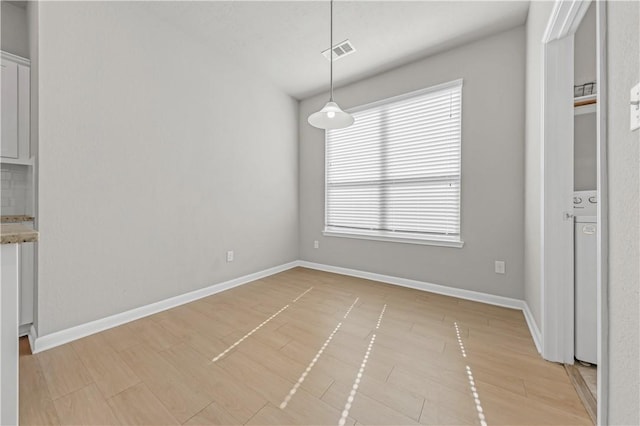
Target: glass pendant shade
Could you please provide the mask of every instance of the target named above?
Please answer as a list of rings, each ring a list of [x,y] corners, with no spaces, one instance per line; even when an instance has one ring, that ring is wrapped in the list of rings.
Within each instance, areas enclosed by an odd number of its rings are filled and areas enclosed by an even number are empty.
[[[333,101],[328,101],[321,110],[310,115],[308,118],[308,123],[317,128],[324,129],[338,129],[348,127],[354,123],[354,117],[345,112]]]

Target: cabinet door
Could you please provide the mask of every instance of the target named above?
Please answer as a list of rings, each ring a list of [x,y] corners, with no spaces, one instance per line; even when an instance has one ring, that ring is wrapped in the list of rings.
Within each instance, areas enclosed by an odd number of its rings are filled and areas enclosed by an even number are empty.
[[[18,124],[18,158],[27,160],[30,156],[30,67],[25,65],[18,65],[18,89],[17,104],[18,114],[17,118]]]
[[[20,253],[19,260],[20,266],[19,277],[20,286],[19,301],[20,305],[19,310],[19,325],[21,326],[33,323],[34,315],[34,296],[35,290],[34,267],[34,257],[35,251],[34,243],[22,243],[20,246]]]
[[[18,66],[16,63],[2,59],[1,64],[1,112],[1,150],[0,154],[2,157],[17,158],[19,153],[18,148]]]

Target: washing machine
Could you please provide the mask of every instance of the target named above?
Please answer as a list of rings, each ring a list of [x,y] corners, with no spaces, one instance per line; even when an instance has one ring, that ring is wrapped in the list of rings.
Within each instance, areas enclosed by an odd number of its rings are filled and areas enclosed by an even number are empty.
[[[597,364],[597,225],[597,191],[575,191],[574,196],[574,222],[575,226],[574,239],[574,278],[575,300],[575,358],[586,363]]]

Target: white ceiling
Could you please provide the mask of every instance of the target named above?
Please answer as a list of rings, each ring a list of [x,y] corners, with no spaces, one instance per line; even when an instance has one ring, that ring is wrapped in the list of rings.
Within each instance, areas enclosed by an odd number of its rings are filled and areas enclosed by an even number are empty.
[[[229,57],[265,75],[289,95],[301,99],[328,90],[329,63],[320,53],[329,47],[329,1],[320,1],[198,1],[144,2],[138,4],[149,12],[191,34],[204,40],[211,49],[211,54]],[[336,0],[334,4],[334,44],[349,37],[358,52],[334,62],[334,79],[336,86],[346,84],[384,71],[465,42],[523,24],[528,12],[529,1],[358,1]]]
[[[19,7],[26,10],[27,2],[26,0],[10,0],[12,1],[7,1],[7,3],[11,4],[17,7]]]

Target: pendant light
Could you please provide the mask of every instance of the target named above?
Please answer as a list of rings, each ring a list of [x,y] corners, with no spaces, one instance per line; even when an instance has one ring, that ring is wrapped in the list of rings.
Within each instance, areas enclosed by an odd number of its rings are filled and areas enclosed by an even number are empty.
[[[333,0],[330,0],[330,80],[330,99],[321,110],[312,114],[308,118],[308,122],[313,126],[322,129],[336,129],[348,127],[354,123],[354,117],[348,113],[343,111],[333,100],[333,14]]]

